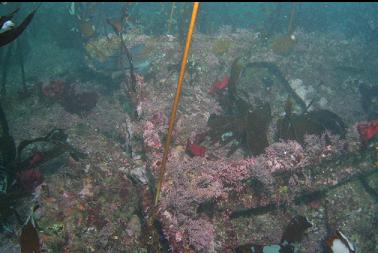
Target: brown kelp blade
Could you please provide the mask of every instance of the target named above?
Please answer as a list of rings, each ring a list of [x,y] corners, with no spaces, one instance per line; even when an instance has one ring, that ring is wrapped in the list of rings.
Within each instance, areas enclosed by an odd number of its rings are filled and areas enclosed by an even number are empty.
[[[300,243],[303,237],[305,232],[308,228],[312,227],[312,224],[308,221],[306,217],[299,215],[292,218],[292,219],[285,229],[283,233],[281,241],[279,244],[263,245],[256,245],[252,243],[247,244],[238,246],[235,250],[236,253],[247,253],[254,252],[254,253],[273,252],[273,250],[268,250],[268,248],[275,248],[274,252],[287,253],[292,253],[297,252],[293,243]],[[276,251],[278,247],[279,251]]]
[[[20,25],[13,29],[0,33],[0,47],[1,47],[11,42],[21,35],[22,33],[30,23],[37,9],[36,9],[30,13],[24,20]]]
[[[2,27],[5,22],[12,19],[15,14],[19,11],[19,8],[18,8],[9,14],[4,16],[0,16],[0,27]]]
[[[23,227],[20,239],[21,253],[41,253],[41,252],[38,233],[36,229],[33,225],[31,221],[30,219],[29,222]]]
[[[122,20],[119,18],[107,18],[106,20],[108,24],[112,27],[116,34],[117,34],[121,33],[123,29],[122,26]]]
[[[299,243],[301,242],[306,230],[311,227],[312,227],[312,225],[308,220],[307,218],[301,215],[298,215],[292,218],[292,219],[286,227],[282,235],[281,241],[281,245],[282,244],[290,243],[289,244],[295,243]]]

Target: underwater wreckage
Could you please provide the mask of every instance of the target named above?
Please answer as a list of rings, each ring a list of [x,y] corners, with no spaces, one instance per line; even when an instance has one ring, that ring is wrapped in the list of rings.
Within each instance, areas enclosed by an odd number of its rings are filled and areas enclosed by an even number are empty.
[[[218,142],[226,146],[234,137],[247,155],[253,157],[240,161],[229,161],[223,158],[212,158],[211,154],[197,151],[204,146],[189,146],[189,153],[192,157],[183,164],[175,159],[171,160],[167,173],[167,180],[173,184],[162,193],[162,202],[158,218],[163,225],[163,231],[173,250],[178,252],[189,246],[197,251],[214,251],[212,244],[215,236],[222,236],[221,241],[233,242],[235,252],[264,252],[269,249],[269,252],[297,252],[296,248],[290,244],[280,245],[257,245],[261,236],[270,237],[261,230],[261,235],[248,238],[248,233],[241,224],[247,224],[251,220],[279,211],[320,202],[331,192],[350,182],[359,182],[370,196],[377,202],[378,193],[366,182],[366,178],[377,173],[377,151],[376,146],[371,145],[358,151],[352,149],[352,144],[343,139],[347,134],[346,125],[339,116],[328,110],[307,111],[308,107],[290,87],[277,67],[270,63],[252,63],[241,65],[238,58],[232,66],[230,81],[225,92],[216,92],[225,114],[212,114],[208,120],[209,132],[199,133],[193,141],[197,145],[204,143],[206,138],[210,138],[212,143]],[[263,68],[267,67],[284,85],[280,88],[287,89],[289,97],[284,107],[285,115],[276,119],[276,130],[273,143],[269,143],[267,136],[267,129],[272,120],[269,103],[258,98],[247,98],[245,90],[242,94],[237,82],[241,79],[245,66]],[[188,239],[177,240],[177,236],[182,234],[185,229],[193,229],[204,236],[210,232],[213,237],[208,238],[207,245],[189,237],[195,234],[190,233]],[[223,234],[213,234],[216,229],[232,224],[235,231]],[[314,152],[309,142],[308,136],[312,136],[323,146]],[[202,225],[205,232],[199,232],[197,228],[192,227],[197,222]],[[375,133],[361,135],[361,140],[368,139],[372,141],[371,135]],[[329,239],[327,246],[330,253],[333,244]],[[328,229],[329,235],[337,228],[333,227]],[[302,112],[292,113],[295,106]],[[237,240],[232,236],[236,234],[243,237]],[[262,95],[257,91],[252,89],[252,94]],[[180,223],[184,228],[172,228]],[[229,155],[237,149],[232,146]],[[174,215],[174,213],[182,214],[185,218]],[[325,234],[325,240],[330,238]],[[174,189],[177,193],[170,193]],[[192,145],[188,139],[188,145]]]
[[[277,127],[275,137],[275,141],[284,140],[295,140],[303,145],[305,135],[313,134],[320,135],[328,131],[332,134],[337,134],[344,138],[346,131],[346,125],[339,116],[332,112],[327,110],[307,111],[309,106],[301,99],[291,87],[277,66],[272,63],[266,62],[261,62],[245,63],[242,58],[237,58],[232,65],[230,78],[227,88],[227,92],[223,95],[219,96],[219,101],[225,113],[222,115],[211,114],[208,121],[209,131],[209,135],[213,141],[220,141],[224,145],[235,139],[244,149],[248,155],[258,155],[264,152],[265,148],[269,145],[266,133],[272,120],[271,111],[271,105],[277,104],[277,100],[278,94],[287,94],[288,98],[284,107],[284,117],[278,118],[276,123]],[[241,83],[240,81],[249,69],[265,69],[272,80],[270,86],[279,85],[280,87],[273,87],[267,90],[259,86],[259,83],[248,83],[244,86],[240,87]],[[293,113],[295,105],[302,113],[297,114]],[[230,138],[224,138],[226,133],[230,133]],[[271,90],[279,90],[273,96]],[[236,150],[236,146],[229,154]]]
[[[69,167],[82,174],[68,174],[68,184],[59,179],[49,182],[50,190],[43,193],[41,209],[52,210],[39,220],[43,233],[40,238],[49,249],[63,248],[67,251],[123,251],[126,244],[133,241],[131,224],[137,220],[141,221],[142,232],[138,242],[143,251],[152,252],[299,252],[309,252],[299,245],[320,241],[319,234],[330,252],[334,246],[349,240],[345,235],[356,241],[354,233],[332,224],[325,230],[318,224],[324,209],[332,215],[338,202],[327,203],[326,199],[349,183],[362,184],[369,196],[376,198],[376,193],[369,178],[374,174],[375,151],[374,146],[375,124],[359,124],[358,128],[364,148],[357,152],[347,140],[349,132],[339,115],[327,110],[309,110],[311,105],[296,96],[277,64],[269,62],[239,63],[239,70],[235,67],[230,77],[226,76],[214,85],[209,92],[222,106],[223,111],[211,115],[207,123],[210,130],[187,139],[185,152],[185,141],[174,139],[176,146],[169,157],[166,185],[162,191],[162,201],[156,208],[152,207],[155,187],[154,174],[160,165],[154,149],[146,145],[148,137],[144,132],[156,130],[162,110],[150,117],[152,113],[132,123],[144,131],[139,140],[145,145],[141,153],[146,157],[131,165],[134,161],[125,159],[119,149],[104,149],[90,138],[89,132],[102,137],[103,129],[92,121],[88,127],[84,117],[75,117],[79,123],[69,134],[75,145],[79,145],[74,136],[84,139],[81,147],[95,147],[93,161],[85,161]],[[63,87],[63,80],[51,83],[43,89],[46,99],[60,103],[51,112],[68,108],[61,102],[75,93],[68,84],[66,93],[55,92],[53,87]],[[30,189],[40,182],[41,175],[34,171],[22,174],[19,181],[25,189]],[[21,235],[21,244],[31,237],[34,243],[39,240],[31,214]],[[36,152],[25,166],[30,167],[43,161],[46,155]],[[159,129],[150,143],[157,146],[166,138]],[[99,101],[95,114],[102,110],[114,117],[111,110]],[[126,206],[132,206],[137,194],[137,209],[130,211],[133,216],[130,220]],[[115,142],[107,142],[108,146],[116,147],[119,141],[118,136],[110,136]],[[65,136],[61,131],[54,131],[43,139],[50,140],[55,134]],[[127,184],[126,175],[136,187],[136,192]],[[39,251],[39,245],[33,243],[29,251]],[[82,106],[85,113],[95,106],[89,106]],[[325,215],[330,224],[334,217]],[[34,213],[39,207],[32,207],[30,213]],[[36,179],[31,183],[27,182],[29,177]],[[321,210],[315,212],[307,211],[311,208]],[[143,120],[150,120],[146,124],[142,128]],[[310,145],[318,143],[317,149]],[[284,94],[281,99],[277,94]],[[255,79],[248,81],[254,75]],[[59,88],[55,91],[65,91]]]
[[[167,172],[167,181],[174,183],[163,192],[158,218],[161,222],[164,234],[174,252],[178,252],[189,248],[197,252],[214,252],[214,244],[215,236],[221,236],[220,241],[229,242],[221,246],[223,250],[230,250],[230,245],[234,245],[235,252],[262,252],[269,247],[261,245],[253,247],[261,236],[270,237],[266,235],[255,235],[256,239],[248,238],[248,231],[241,228],[249,219],[281,210],[285,210],[294,206],[307,205],[320,201],[331,191],[352,181],[361,182],[368,193],[376,200],[378,195],[366,182],[366,178],[376,173],[376,151],[374,147],[361,152],[349,151],[348,142],[343,140],[347,133],[347,126],[338,115],[325,109],[308,111],[312,103],[306,104],[291,87],[280,70],[274,63],[266,62],[247,63],[242,57],[236,59],[232,64],[230,77],[217,82],[211,87],[210,92],[217,97],[223,110],[223,114],[211,114],[208,121],[209,131],[198,134],[193,143],[188,140],[187,151],[193,158],[184,164],[174,160]],[[238,147],[242,147],[246,156],[254,156],[241,162],[229,162],[218,157],[222,162],[211,159],[211,154],[205,156],[206,148],[199,145],[207,138],[203,135],[208,135],[212,143],[217,142],[224,145],[236,140],[228,155],[232,154]],[[246,82],[244,86],[241,81],[249,70],[264,70],[269,76],[256,83]],[[272,246],[269,252],[296,252],[295,247],[289,244]],[[312,152],[307,137],[316,135],[322,146],[318,151]],[[276,127],[273,141],[279,143],[269,143],[267,135],[268,127],[274,119]],[[216,227],[231,226],[237,231],[214,235]],[[276,114],[281,110],[285,116],[272,119],[272,106]],[[286,103],[280,103],[277,94],[286,94],[287,98]],[[329,238],[328,251],[333,252],[333,241]],[[230,192],[220,194],[221,188],[226,186]],[[202,242],[194,232],[199,233],[201,237],[210,236]],[[242,235],[243,239],[234,239],[235,234]],[[328,228],[328,234],[337,228]],[[260,170],[269,171],[260,174]],[[196,226],[202,226],[201,232]],[[270,89],[263,89],[264,84]],[[281,104],[281,109],[274,108]],[[177,191],[176,195],[169,191]],[[204,176],[204,171],[210,174]]]
[[[208,121],[209,130],[196,136],[193,141],[187,140],[186,152],[192,157],[183,162],[173,156],[167,164],[166,179],[167,185],[162,189],[160,202],[154,207],[152,203],[153,195],[160,197],[154,190],[156,185],[154,178],[150,177],[152,181],[142,186],[143,191],[142,216],[147,217],[145,230],[151,252],[158,250],[159,246],[168,243],[171,252],[215,252],[215,239],[219,252],[233,252],[237,250],[246,250],[241,252],[254,252],[251,246],[256,245],[255,250],[263,250],[267,241],[275,243],[271,252],[296,252],[296,248],[290,244],[280,245],[276,233],[283,232],[283,225],[274,229],[274,237],[271,230],[258,230],[245,225],[251,220],[280,211],[320,202],[330,192],[350,182],[362,182],[368,177],[376,173],[375,163],[376,151],[373,147],[359,153],[351,151],[348,142],[343,140],[347,132],[346,125],[338,115],[325,109],[308,111],[312,103],[306,104],[291,87],[278,67],[272,62],[248,62],[242,58],[237,58],[232,65],[230,77],[226,77],[210,89],[210,93],[216,96],[223,110],[223,114],[212,114]],[[247,159],[239,161],[230,161],[222,157],[214,157],[201,143],[209,143],[210,138],[210,146],[216,142],[225,145],[235,140],[236,146],[231,148],[229,155],[241,146]],[[261,70],[267,72],[269,77],[264,79],[259,83],[247,83],[244,87],[241,82],[244,76],[251,70]],[[148,162],[151,171],[157,173],[162,163],[154,158]],[[315,153],[306,138],[310,134],[321,146]],[[273,139],[269,139],[267,135],[268,127],[272,122],[278,126]],[[365,190],[375,199],[377,194],[368,184],[364,183]],[[272,110],[277,115],[280,110],[285,113],[283,117],[272,117]],[[277,94],[286,94],[286,101],[280,101]],[[152,228],[159,224],[160,235]],[[261,84],[265,84],[270,89],[262,89]],[[324,232],[323,239],[329,236]],[[284,251],[279,251],[285,246]]]

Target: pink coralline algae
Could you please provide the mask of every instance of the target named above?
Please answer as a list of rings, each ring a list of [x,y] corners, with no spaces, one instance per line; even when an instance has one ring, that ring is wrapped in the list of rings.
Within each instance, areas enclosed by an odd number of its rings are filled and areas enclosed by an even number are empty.
[[[194,248],[195,252],[209,252],[207,253],[215,252],[215,240],[214,227],[212,223],[202,218],[201,218],[197,220],[189,220],[187,225],[186,223],[186,230],[188,237],[190,245]]]
[[[301,145],[295,141],[288,141],[286,142],[275,143],[266,148],[264,156],[266,159],[267,164],[270,171],[272,173],[279,171],[285,171],[295,167],[295,166],[299,164],[304,157],[304,151]]]
[[[169,212],[165,210],[161,215],[161,219],[164,224],[169,224],[168,227],[163,230],[165,236],[170,242],[172,252],[189,252],[185,250],[189,248],[195,251],[188,251],[191,252],[215,252],[215,231],[214,227],[212,223],[206,219],[202,218],[192,220],[190,217],[185,216],[181,216],[179,222],[176,217]]]
[[[160,208],[161,212],[160,216],[163,224],[163,230],[172,247],[175,252],[183,252],[184,245],[189,245],[196,252],[215,252],[214,233],[213,224],[209,220],[202,218],[196,218],[197,209],[201,203],[213,200],[221,200],[226,201],[229,197],[228,192],[241,190],[241,181],[249,176],[249,167],[254,164],[255,159],[248,159],[240,161],[228,161],[224,160],[210,161],[203,157],[199,157],[189,158],[187,157],[183,159],[169,159],[168,165],[167,182],[163,187]]]
[[[166,181],[163,185],[159,211],[164,233],[172,246],[173,252],[183,252],[187,245],[196,252],[212,252],[213,234],[213,226],[212,219],[217,219],[217,207],[233,206],[233,202],[240,203],[249,208],[267,205],[273,203],[291,203],[294,195],[290,193],[299,189],[299,180],[295,172],[301,172],[307,165],[318,164],[322,161],[345,151],[346,142],[335,135],[327,133],[321,136],[310,135],[305,137],[305,146],[300,145],[297,141],[286,141],[275,143],[266,148],[265,153],[259,156],[246,159],[232,160],[224,159],[210,160],[210,149],[208,157],[195,156],[191,158],[187,156],[179,158],[171,156],[168,161],[167,168]],[[201,213],[201,206],[214,202],[214,207],[211,207],[213,214]],[[251,187],[256,194],[256,198],[246,198],[245,192],[249,192]],[[224,245],[219,241],[215,241],[215,251]],[[290,192],[286,191],[281,187],[283,183],[289,186]],[[291,175],[285,183],[281,176]],[[311,182],[306,180],[300,183],[311,186]]]
[[[256,162],[256,158],[248,158],[250,159],[246,159],[231,163],[225,163],[221,168],[219,172],[219,175],[222,179],[225,184],[229,186],[232,186],[234,191],[238,192],[241,191],[242,185],[240,182],[251,176],[252,171],[251,170],[252,166],[254,166]]]
[[[335,155],[339,155],[347,151],[354,142],[349,136],[346,140],[339,137],[341,136],[330,134],[328,131],[321,136],[313,135],[305,135],[305,154],[304,159],[301,163],[302,167],[311,164],[318,163],[323,160],[327,159]]]
[[[150,121],[146,121],[143,128],[143,134],[144,144],[146,148],[152,150],[156,149],[160,149],[162,146],[158,132],[156,129],[155,125]]]

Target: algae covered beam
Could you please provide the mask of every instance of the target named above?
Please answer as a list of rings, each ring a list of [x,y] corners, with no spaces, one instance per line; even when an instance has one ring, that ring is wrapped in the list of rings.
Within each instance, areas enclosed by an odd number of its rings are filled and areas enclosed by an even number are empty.
[[[335,159],[325,161],[313,167],[309,166],[302,169],[302,171],[311,171],[313,180],[310,186],[305,183],[300,183],[291,190],[288,198],[292,200],[291,202],[282,202],[278,204],[274,194],[271,194],[266,201],[253,203],[253,207],[244,208],[240,207],[240,203],[233,203],[233,207],[226,207],[233,210],[230,215],[232,219],[240,217],[262,214],[281,208],[287,207],[291,204],[307,204],[315,200],[318,200],[326,196],[329,191],[356,180],[362,180],[374,174],[378,173],[377,168],[374,166],[373,161],[376,154],[374,151],[366,151],[366,152],[350,155],[343,155]],[[286,173],[274,174],[275,179],[279,182],[281,178],[288,178]],[[283,182],[276,186],[276,189],[280,189],[280,186],[284,186]],[[246,194],[254,194],[250,192]]]
[[[241,77],[246,71],[248,69],[266,69],[271,75],[276,77],[278,81],[283,87],[282,87],[293,99],[297,105],[301,108],[302,112],[306,112],[307,107],[306,103],[302,99],[293,89],[278,66],[276,64],[269,62],[247,62],[247,60],[242,57],[235,59],[232,65],[231,70],[230,79],[228,87],[228,96],[231,101],[235,100],[240,96],[238,88],[238,84]]]
[[[245,67],[245,69],[250,68],[265,68],[275,76],[276,76],[279,81],[284,87],[288,93],[292,96],[294,100],[301,108],[304,112],[306,110],[307,106],[305,103],[299,96],[292,88],[289,83],[284,76],[284,75],[280,69],[273,63],[267,62],[251,62],[253,63],[248,63]]]

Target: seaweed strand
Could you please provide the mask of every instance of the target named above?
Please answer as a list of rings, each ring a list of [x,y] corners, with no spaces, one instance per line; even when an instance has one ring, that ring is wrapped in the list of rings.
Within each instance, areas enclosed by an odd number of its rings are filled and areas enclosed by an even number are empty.
[[[3,61],[3,69],[2,73],[1,88],[1,92],[0,92],[2,96],[5,96],[6,94],[6,84],[8,72],[9,62],[11,55],[13,45],[11,43],[8,47],[8,48],[7,52]]]
[[[20,37],[17,42],[19,58],[21,74],[22,84],[24,90],[26,90],[26,83],[25,76],[24,63],[23,50],[22,45]]]
[[[132,87],[128,87],[134,92],[136,92],[136,78],[134,73],[134,69],[132,56],[129,51],[123,39],[123,37],[121,33],[119,33],[120,38],[121,40],[121,44],[122,52],[124,51],[126,54],[129,64],[130,68],[131,86]]]

